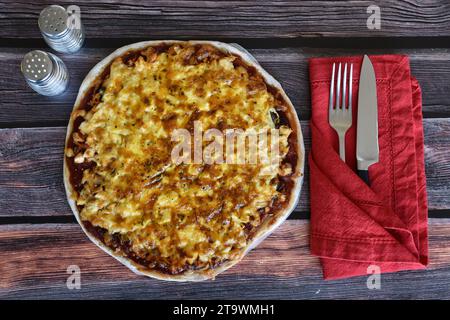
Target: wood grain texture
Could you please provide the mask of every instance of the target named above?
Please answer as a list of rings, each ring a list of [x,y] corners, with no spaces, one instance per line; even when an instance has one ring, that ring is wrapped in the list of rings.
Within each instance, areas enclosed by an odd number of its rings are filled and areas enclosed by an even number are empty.
[[[432,219],[429,226],[431,263],[427,271],[408,271],[383,275],[381,279],[381,290],[367,290],[365,277],[334,281],[322,281],[321,271],[318,259],[310,254],[308,240],[308,221],[288,220],[238,265],[218,276],[216,280],[199,283],[170,283],[147,278],[136,275],[91,243],[76,224],[8,225],[0,226],[0,298],[87,298],[186,299],[268,299],[272,298],[283,299],[370,298],[411,299],[435,298],[439,299],[450,298],[450,285],[447,280],[450,275],[450,219]],[[68,290],[66,285],[68,265],[78,265],[81,270],[81,290]]]
[[[254,49],[250,51],[267,71],[280,81],[297,110],[301,119],[310,119],[310,106],[308,64],[308,58],[322,56],[341,56],[350,55],[391,53],[408,54],[410,58],[413,75],[417,77],[422,87],[423,95],[423,108],[425,117],[450,117],[450,101],[448,97],[450,90],[450,49],[432,49],[384,50],[376,49],[364,50],[360,49],[350,50],[342,49],[285,48],[281,49]],[[85,48],[73,55],[60,55],[68,67],[70,74],[70,84],[68,89],[63,95],[56,97],[47,97],[41,96],[29,89],[20,73],[20,62],[24,54],[31,49],[0,48],[0,99],[0,127],[40,126],[63,125],[67,122],[80,85],[84,77],[95,64],[115,49],[111,48]]]
[[[426,167],[429,207],[445,214],[450,212],[450,98],[450,51],[448,41],[450,33],[450,2],[446,0],[427,1],[413,0],[402,1],[390,0],[376,1],[381,8],[382,20],[381,30],[369,30],[366,26],[366,8],[375,1],[189,1],[78,0],[87,37],[86,47],[74,55],[59,55],[68,66],[71,79],[69,88],[63,96],[49,98],[40,96],[27,87],[18,67],[25,52],[36,48],[51,51],[44,43],[37,27],[38,14],[51,0],[20,1],[0,0],[0,128],[12,128],[0,130],[0,299],[29,298],[71,299],[118,298],[143,299],[346,299],[450,299],[450,219],[431,219],[429,225],[431,266],[426,270],[382,275],[382,290],[367,290],[365,277],[323,282],[318,258],[309,255],[308,220],[289,220],[238,265],[212,281],[188,284],[163,282],[138,276],[104,253],[89,241],[76,223],[46,223],[72,220],[72,214],[66,202],[62,179],[62,156],[66,124],[82,79],[95,64],[117,47],[138,41],[156,39],[209,39],[230,42],[239,40],[255,49],[249,50],[272,75],[280,81],[296,107],[301,118],[307,151],[311,147],[307,121],[310,117],[310,105],[307,61],[309,57],[393,53],[410,55],[413,76],[417,77],[422,87],[424,106],[424,119]],[[68,290],[66,285],[68,265],[81,266],[82,290]],[[296,213],[309,211],[308,172]],[[63,0],[57,3],[66,6],[75,2]],[[423,49],[391,49],[416,46]],[[21,222],[32,222],[37,224],[17,224]]]
[[[137,2],[133,0],[123,0],[119,2],[111,0],[99,1],[77,0],[76,4],[81,8],[82,21],[90,38],[103,38],[107,37],[124,38],[148,37],[157,38],[177,37],[190,38],[230,37],[247,38],[261,38],[330,37],[368,37],[431,36],[448,35],[450,31],[450,3],[444,0],[426,1],[415,0],[405,1],[385,0],[375,2],[381,7],[381,30],[369,30],[366,25],[368,16],[367,9],[374,1],[233,1],[170,1],[162,0]],[[40,11],[53,1],[41,0],[29,2],[17,2],[13,0],[1,1],[0,37],[25,39],[41,37],[37,25],[37,19]],[[72,1],[57,1],[64,7],[75,3]]]
[[[54,128],[34,128],[0,129],[0,217],[41,216],[55,216],[72,214],[68,206],[63,186],[62,172],[63,150],[65,135],[65,128],[58,127]],[[429,209],[450,209],[449,187],[450,175],[450,153],[448,152],[450,143],[450,119],[424,119],[425,137],[425,155]],[[296,212],[303,212],[309,210],[309,198],[308,169],[306,165],[306,177],[301,196]],[[308,124],[305,120],[301,122],[307,153],[310,149],[310,136]]]

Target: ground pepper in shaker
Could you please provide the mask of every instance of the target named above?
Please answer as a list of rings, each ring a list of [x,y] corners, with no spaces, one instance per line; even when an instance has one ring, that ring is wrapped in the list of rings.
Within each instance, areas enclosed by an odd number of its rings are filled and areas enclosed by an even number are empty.
[[[21,71],[24,76],[26,81],[31,88],[40,94],[47,96],[52,96],[60,94],[67,88],[69,78],[67,69],[61,59],[54,55],[40,50],[35,50],[27,53],[24,57],[21,63]]]
[[[80,11],[78,6],[70,6],[67,10],[63,7],[58,5],[50,5],[42,10],[39,17],[38,24],[42,35],[47,44],[56,51],[63,53],[75,53],[81,48],[84,42],[84,30],[80,18]]]

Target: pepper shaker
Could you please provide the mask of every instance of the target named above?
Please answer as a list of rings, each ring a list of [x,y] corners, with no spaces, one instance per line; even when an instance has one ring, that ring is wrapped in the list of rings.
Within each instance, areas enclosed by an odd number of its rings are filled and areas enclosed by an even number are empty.
[[[42,10],[39,17],[38,24],[42,35],[47,44],[56,51],[63,53],[73,53],[79,50],[82,46],[84,42],[84,30],[80,20],[79,9],[77,6],[70,6],[67,11],[64,7],[57,5],[50,5]],[[71,9],[77,9],[70,13]]]

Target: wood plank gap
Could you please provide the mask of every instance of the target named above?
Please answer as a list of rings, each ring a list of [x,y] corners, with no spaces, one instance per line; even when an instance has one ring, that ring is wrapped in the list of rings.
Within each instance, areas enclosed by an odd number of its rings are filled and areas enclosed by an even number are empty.
[[[50,224],[54,223],[63,224],[67,224],[76,223],[75,217],[71,215],[66,216],[33,216],[11,217],[0,217],[0,225],[8,225],[29,224]]]
[[[0,225],[6,225],[29,224],[45,224],[58,223],[65,224],[76,223],[75,217],[70,215],[69,216],[65,215],[66,216],[32,216],[10,217],[0,217]],[[431,219],[450,219],[450,210],[430,210],[428,217]],[[293,211],[287,220],[310,220],[310,212],[306,211]]]
[[[428,215],[429,218],[438,219],[446,219],[450,218],[450,209],[445,209],[441,210],[429,210]]]
[[[4,122],[0,122],[0,129],[11,129],[32,128],[57,127],[66,127],[68,122],[68,118],[67,120],[59,120],[37,121],[24,121]]]
[[[356,37],[352,38],[330,37],[304,37],[282,38],[239,38],[218,36],[213,38],[190,36],[185,37],[149,36],[150,37],[122,38],[87,38],[84,47],[87,48],[115,48],[136,42],[152,40],[166,40],[170,39],[181,40],[206,40],[221,41],[230,43],[235,42],[240,44],[249,49],[271,49],[291,47],[330,48],[353,49],[375,49],[379,48],[390,49],[450,48],[450,36],[422,37]],[[44,48],[51,50],[42,39],[32,38],[26,39],[2,38],[0,41],[0,47],[33,48]]]

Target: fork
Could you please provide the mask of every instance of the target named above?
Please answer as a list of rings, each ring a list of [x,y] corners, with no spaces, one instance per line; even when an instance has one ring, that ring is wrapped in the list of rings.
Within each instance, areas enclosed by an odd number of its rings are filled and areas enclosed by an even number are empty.
[[[343,80],[341,80],[341,62],[339,65],[337,74],[336,95],[336,100],[334,97],[335,83],[335,63],[333,63],[332,71],[332,75],[330,87],[329,106],[329,124],[337,132],[339,139],[339,154],[341,159],[345,162],[345,137],[347,130],[352,126],[352,82],[353,64],[350,64],[348,87],[348,105],[347,102],[347,63],[345,63],[343,75]],[[341,94],[341,81],[343,89]]]

